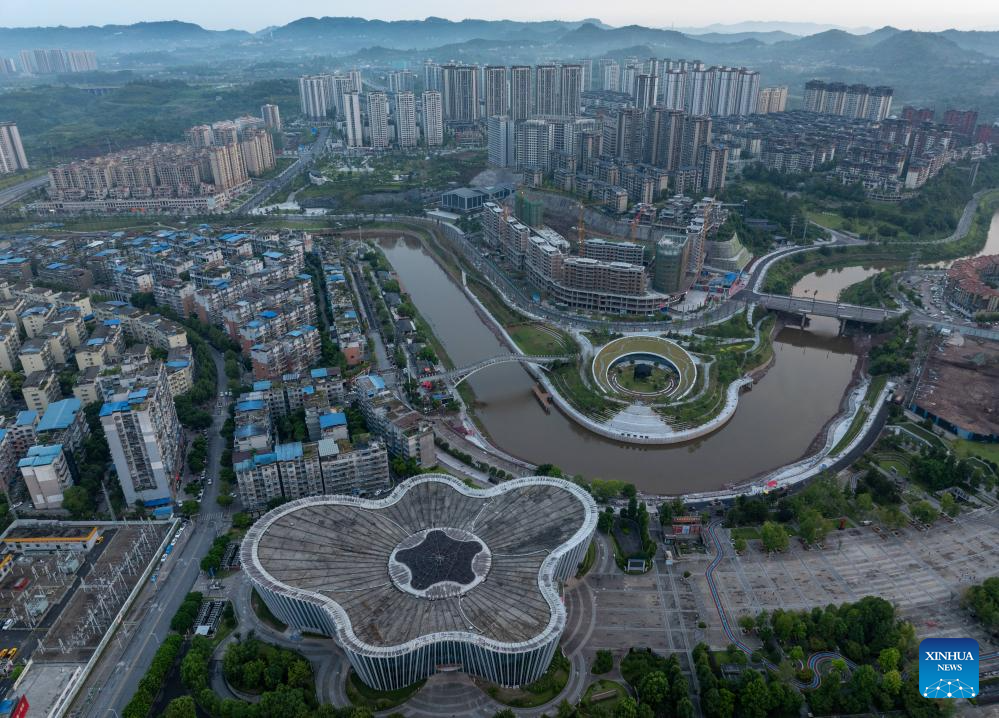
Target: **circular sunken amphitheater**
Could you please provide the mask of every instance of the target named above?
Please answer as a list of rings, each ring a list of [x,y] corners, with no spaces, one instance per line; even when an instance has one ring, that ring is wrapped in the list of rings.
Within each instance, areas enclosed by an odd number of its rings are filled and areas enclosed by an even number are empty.
[[[292,627],[333,637],[343,647],[353,668],[366,684],[382,691],[406,687],[438,671],[461,670],[505,686],[525,686],[546,671],[567,622],[557,585],[575,573],[589,545],[598,519],[595,502],[585,490],[567,481],[544,477],[519,478],[487,489],[474,489],[447,475],[428,474],[403,482],[389,496],[375,500],[335,495],[299,499],[272,510],[253,525],[241,545],[242,566],[272,613]]]
[[[622,364],[635,363],[650,363],[675,374],[674,379],[665,390],[653,395],[655,399],[664,401],[681,399],[689,393],[696,383],[697,375],[696,364],[690,354],[676,343],[664,338],[653,336],[627,336],[610,341],[597,351],[592,362],[593,379],[604,393],[619,395],[626,392],[614,381],[611,370]]]

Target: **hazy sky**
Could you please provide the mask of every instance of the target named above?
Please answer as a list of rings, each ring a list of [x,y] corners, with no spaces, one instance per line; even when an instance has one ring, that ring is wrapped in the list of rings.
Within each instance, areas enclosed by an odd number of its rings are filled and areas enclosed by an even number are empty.
[[[77,25],[120,23],[172,19],[190,21],[212,29],[238,28],[254,31],[270,25],[283,24],[303,16],[354,15],[384,19],[415,19],[431,15],[457,20],[470,16],[487,19],[507,18],[521,20],[598,18],[611,25],[636,24],[661,27],[690,26],[757,20],[830,23],[847,27],[878,27],[889,24],[906,29],[935,30],[950,28],[999,30],[999,3],[995,0],[968,0],[958,3],[942,3],[937,0],[838,0],[834,3],[793,0],[714,0],[706,3],[683,0],[633,0],[611,4],[603,0],[507,0],[491,3],[471,3],[466,0],[386,0],[362,4],[340,0],[298,0],[294,2],[257,2],[250,0],[148,0],[140,2],[121,0],[0,0],[0,26]]]

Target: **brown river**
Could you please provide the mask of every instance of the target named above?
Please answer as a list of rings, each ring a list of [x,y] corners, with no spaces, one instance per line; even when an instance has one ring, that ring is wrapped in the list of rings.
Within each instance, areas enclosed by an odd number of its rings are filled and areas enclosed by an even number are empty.
[[[547,415],[530,392],[534,380],[518,365],[500,365],[480,372],[467,379],[477,398],[475,413],[491,441],[503,451],[533,463],[553,463],[569,474],[630,481],[643,491],[659,493],[689,492],[714,489],[739,482],[802,457],[827,421],[837,412],[857,361],[850,339],[837,336],[837,321],[817,318],[806,329],[784,328],[775,341],[775,362],[763,379],[741,398],[737,413],[723,429],[697,441],[666,447],[644,447],[622,444],[597,436],[576,425],[555,409]],[[468,299],[416,240],[381,239],[381,245],[403,285],[455,364],[460,366],[509,351],[479,319]],[[794,286],[795,295],[835,300],[840,290],[879,271],[873,268],[850,267],[809,274]],[[999,214],[991,225],[986,253],[999,252]]]

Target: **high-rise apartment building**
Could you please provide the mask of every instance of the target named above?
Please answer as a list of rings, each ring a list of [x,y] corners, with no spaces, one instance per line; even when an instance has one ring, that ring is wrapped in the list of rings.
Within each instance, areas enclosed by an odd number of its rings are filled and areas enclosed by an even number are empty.
[[[879,122],[885,119],[890,113],[894,89],[885,86],[871,87],[861,84],[849,85],[839,82],[828,82],[813,80],[805,84],[804,109],[807,111]]]
[[[363,131],[361,107],[361,96],[359,93],[351,92],[344,95],[345,144],[349,147],[359,147],[363,145]]]
[[[431,59],[426,59],[423,65],[423,91],[442,91],[442,78],[441,65],[434,63]]]
[[[333,106],[332,88],[332,77],[328,75],[312,75],[299,77],[299,87],[300,105],[302,114],[311,119],[321,119],[326,117],[329,109]]]
[[[646,117],[644,148],[644,162],[672,172],[680,167],[685,115],[681,110],[668,109],[663,106],[656,106],[649,110]]]
[[[478,81],[479,73],[478,68],[468,65],[449,64],[442,66],[443,104],[443,110],[444,120],[450,124],[468,124],[476,122],[479,118],[479,85]]]
[[[395,95],[395,121],[397,140],[399,147],[415,147],[418,143],[419,137],[417,128],[415,96],[413,92],[400,92]]]
[[[16,123],[11,122],[0,122],[0,175],[25,170],[29,168],[26,156]]]
[[[615,141],[616,157],[625,162],[642,162],[645,124],[645,113],[637,108],[626,108],[618,111]]]
[[[710,114],[713,91],[714,74],[713,70],[706,68],[702,63],[698,63],[686,72],[685,85],[685,96],[684,109],[688,114],[696,116],[706,116]]]
[[[616,61],[605,58],[598,61],[598,77],[599,89],[610,92],[619,92],[621,87],[620,82],[620,66]]]
[[[663,106],[671,110],[683,110],[685,101],[686,72],[678,69],[667,69],[663,69],[663,73],[660,81],[662,102]]]
[[[64,491],[72,485],[72,478],[62,444],[32,445],[25,457],[19,460],[17,465],[25,482],[29,497],[35,509],[39,510],[50,509],[61,509]]]
[[[512,66],[510,70],[510,110],[509,114],[512,121],[519,122],[530,118],[532,109],[531,70],[530,66]]]
[[[100,410],[100,418],[127,505],[131,506],[138,500],[151,506],[170,501],[171,483],[180,472],[180,430],[164,362],[156,362],[135,373],[120,376],[117,388]]]
[[[741,116],[753,114],[757,111],[760,88],[760,77],[759,72],[740,67],[737,83],[737,99],[735,103],[735,114]]]
[[[786,110],[788,94],[788,86],[774,86],[763,88],[760,91],[757,106],[757,113],[762,114],[768,114],[782,112]]]
[[[388,90],[393,93],[410,92],[414,92],[416,88],[416,75],[412,72],[408,70],[402,70],[398,71],[393,71],[388,74]]]
[[[76,73],[96,70],[98,66],[95,53],[91,51],[52,49],[21,50],[19,57],[22,70],[28,74],[43,74]]]
[[[547,64],[535,67],[535,85],[534,89],[535,107],[535,114],[544,117],[567,117],[578,116],[581,111],[582,85],[582,66],[574,64],[559,65]]]
[[[516,160],[515,151],[516,144],[515,129],[516,124],[506,115],[495,115],[488,118],[487,123],[488,162],[491,166],[500,167],[508,167],[513,166]]]
[[[272,129],[278,131],[282,131],[282,123],[280,113],[279,106],[275,104],[266,104],[261,107],[261,116],[267,129]]]
[[[680,167],[691,167],[696,166],[701,158],[701,148],[711,142],[712,121],[710,117],[702,116],[691,116],[687,115],[684,120],[683,140],[681,150]]]
[[[367,94],[367,111],[370,146],[374,148],[385,148],[389,146],[390,140],[388,118],[388,99],[384,92],[372,92]]]
[[[634,99],[636,107],[642,110],[647,110],[655,105],[657,101],[659,76],[655,75],[647,74],[638,75],[636,82],[636,87]]]
[[[550,166],[550,153],[552,144],[551,127],[544,119],[530,119],[516,125],[515,134],[516,149],[515,154],[517,168],[548,170]]]
[[[422,124],[423,140],[427,146],[441,146],[444,140],[443,127],[443,101],[441,92],[435,90],[422,93]]]
[[[507,75],[507,68],[503,66],[486,66],[484,70],[485,117],[489,118],[500,115],[507,115],[509,111],[509,95]]]
[[[363,91],[363,83],[360,71],[355,69],[348,72],[348,76],[351,84],[351,92],[362,93]]]

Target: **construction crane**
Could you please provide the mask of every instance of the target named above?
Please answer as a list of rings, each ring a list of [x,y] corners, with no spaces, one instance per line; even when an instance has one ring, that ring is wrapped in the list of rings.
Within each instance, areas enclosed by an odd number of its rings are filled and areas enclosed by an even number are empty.
[[[636,238],[637,234],[637,230],[639,223],[640,219],[640,215],[637,211],[630,223],[630,228],[629,235],[630,241],[634,242]]]
[[[584,205],[580,202],[578,206],[577,235],[580,256],[584,256],[585,252],[584,248],[585,232]]]

